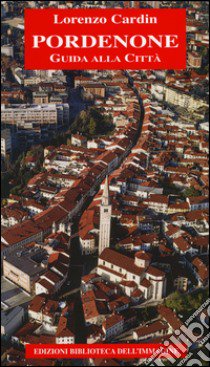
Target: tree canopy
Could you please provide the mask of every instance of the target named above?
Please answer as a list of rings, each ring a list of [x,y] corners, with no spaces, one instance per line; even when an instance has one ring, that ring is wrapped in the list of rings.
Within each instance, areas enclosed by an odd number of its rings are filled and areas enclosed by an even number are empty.
[[[187,198],[188,197],[196,197],[201,195],[201,192],[200,191],[195,189],[194,187],[189,187],[191,188],[188,188],[184,191],[183,196]]]
[[[180,313],[187,316],[191,314],[201,306],[208,298],[208,290],[203,290],[201,289],[196,292],[192,293],[188,293],[184,294],[177,291],[171,294],[165,301],[166,306],[173,309],[178,313]]]
[[[76,118],[71,127],[71,131],[74,133],[78,132],[88,137],[92,137],[96,136],[105,135],[113,131],[114,127],[113,120],[111,116],[104,115],[104,114],[100,112],[97,108],[93,107],[92,107],[85,111],[81,111],[79,115]]]

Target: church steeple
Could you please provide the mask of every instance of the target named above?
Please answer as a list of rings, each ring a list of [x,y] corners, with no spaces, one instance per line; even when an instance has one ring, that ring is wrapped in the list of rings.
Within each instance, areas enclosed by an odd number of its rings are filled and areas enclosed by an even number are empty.
[[[105,206],[110,204],[109,191],[109,187],[108,176],[106,176],[106,178],[104,188],[102,199],[102,205]]]
[[[108,176],[107,175],[105,182],[102,198],[100,208],[100,223],[99,244],[99,256],[103,251],[104,249],[110,247],[111,222],[112,208],[110,201],[109,188]]]

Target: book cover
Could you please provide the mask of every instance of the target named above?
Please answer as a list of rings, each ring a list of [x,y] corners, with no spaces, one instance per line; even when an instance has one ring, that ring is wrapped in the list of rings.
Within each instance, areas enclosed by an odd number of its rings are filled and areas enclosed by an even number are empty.
[[[209,286],[208,267],[209,241],[209,53],[209,7],[206,1],[2,1],[1,90],[1,278],[1,361],[4,366],[207,366],[209,362]]]

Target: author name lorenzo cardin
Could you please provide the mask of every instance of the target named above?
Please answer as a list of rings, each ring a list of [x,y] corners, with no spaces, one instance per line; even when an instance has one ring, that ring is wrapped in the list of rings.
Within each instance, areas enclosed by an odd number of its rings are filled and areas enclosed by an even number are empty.
[[[68,24],[78,24],[82,25],[89,24],[105,24],[109,22],[109,19],[106,17],[99,17],[95,16],[87,17],[76,16],[68,17],[69,16],[62,17],[61,15],[55,14],[53,16],[53,22],[55,25]],[[117,25],[122,24],[156,24],[159,22],[158,21],[157,17],[153,16],[149,16],[148,14],[142,14],[138,16],[125,16],[121,14],[115,13],[117,14],[112,15],[110,20],[112,21],[110,22]]]

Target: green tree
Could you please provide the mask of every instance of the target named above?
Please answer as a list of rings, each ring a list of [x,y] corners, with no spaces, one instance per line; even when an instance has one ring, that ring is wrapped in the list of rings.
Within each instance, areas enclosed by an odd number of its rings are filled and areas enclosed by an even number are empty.
[[[10,193],[14,195],[19,195],[21,191],[22,186],[20,185],[18,185],[16,186],[10,190]]]
[[[177,291],[171,294],[165,301],[166,306],[173,309],[178,313],[181,313],[187,316],[191,314],[195,311],[208,299],[209,291],[205,289],[201,289],[196,292],[192,293],[188,293],[184,294]]]
[[[103,112],[98,109],[94,107],[90,107],[88,111],[81,111],[79,115],[76,118],[71,127],[71,131],[74,133],[79,132],[86,136],[90,136],[91,137],[96,136],[105,135],[111,132],[114,128],[112,117],[111,115],[109,116],[105,115]]]
[[[93,117],[92,119],[91,117],[89,124],[89,134],[91,135],[95,135],[96,131],[96,125],[97,127],[96,122]]]
[[[175,292],[167,298],[166,302],[166,306],[170,308],[174,309],[178,312],[182,312],[186,304],[185,305],[186,300],[184,295],[181,295],[178,291],[176,292]]]
[[[4,198],[8,197],[9,193],[9,182],[12,176],[7,172],[8,173],[1,173],[1,197]]]
[[[201,194],[201,192],[200,191],[195,189],[194,187],[191,187],[187,189],[183,192],[183,196],[186,197],[193,197],[200,196]]]
[[[6,206],[7,204],[7,199],[2,199],[2,206]]]

